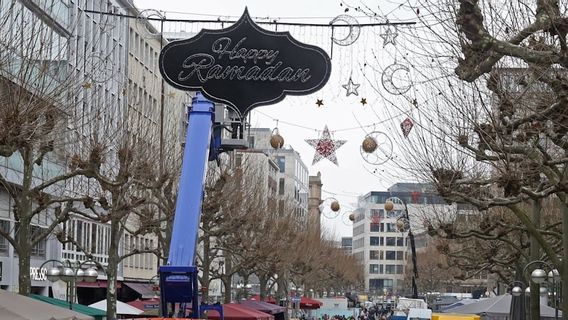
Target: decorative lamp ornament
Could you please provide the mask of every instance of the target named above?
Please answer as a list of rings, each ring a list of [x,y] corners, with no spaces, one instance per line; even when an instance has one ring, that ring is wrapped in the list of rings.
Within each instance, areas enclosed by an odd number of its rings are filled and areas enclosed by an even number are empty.
[[[539,284],[543,283],[546,279],[547,273],[542,269],[536,268],[538,269],[534,269],[531,274],[531,280],[536,283]]]
[[[338,201],[333,201],[330,206],[331,210],[335,212],[338,212],[340,209],[340,205]]]
[[[372,137],[371,136],[367,136],[363,141],[361,146],[364,152],[368,153],[372,153],[373,152],[377,149],[378,145],[376,140]]]
[[[349,214],[349,219],[350,221],[354,221],[355,219],[355,215],[356,214],[353,213]]]
[[[60,279],[61,269],[58,267],[54,267],[56,266],[49,268],[46,272],[46,276],[49,281],[51,282],[55,282],[59,280]]]
[[[521,295],[523,291],[519,286],[514,286],[516,287],[513,287],[511,292],[513,296],[517,297]]]
[[[270,145],[275,149],[279,149],[283,147],[284,141],[283,137],[279,134],[279,132],[278,128],[274,128],[276,129],[273,129],[271,138],[270,139]]]
[[[86,270],[84,276],[84,281],[89,282],[94,282],[96,281],[98,276],[98,272],[95,268],[91,267]]]
[[[62,280],[65,282],[69,282],[73,280],[75,276],[75,273],[73,269],[69,267],[64,267],[63,270],[60,275],[61,280]]]
[[[384,205],[384,209],[387,211],[392,211],[394,208],[394,204],[393,202],[389,200],[390,201],[386,201]]]
[[[76,272],[76,282],[80,282],[84,281],[85,271],[82,269],[78,269]]]

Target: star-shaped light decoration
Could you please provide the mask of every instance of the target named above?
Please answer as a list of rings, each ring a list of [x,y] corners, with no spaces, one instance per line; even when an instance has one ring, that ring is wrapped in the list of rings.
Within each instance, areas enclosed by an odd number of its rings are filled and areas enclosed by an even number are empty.
[[[367,104],[367,102],[366,98],[362,98],[360,101],[360,102],[363,106]]]
[[[398,35],[398,34],[395,27],[394,29],[394,33],[391,29],[389,25],[385,33],[379,35],[383,38],[384,42],[383,43],[383,47],[390,43],[394,45],[396,45],[395,40]]]
[[[317,99],[316,104],[318,107],[324,106],[322,105],[324,104],[322,99]]]
[[[346,96],[348,96],[352,94],[354,94],[358,97],[358,93],[357,90],[359,86],[360,88],[360,84],[356,84],[353,82],[351,77],[350,77],[347,84],[341,86],[345,89],[346,89]]]
[[[347,140],[332,140],[328,129],[327,125],[326,125],[320,138],[318,139],[306,139],[305,141],[313,147],[314,147],[316,152],[314,156],[312,165],[313,165],[325,157],[336,165],[338,165],[337,157],[336,156],[335,151],[344,144]]]

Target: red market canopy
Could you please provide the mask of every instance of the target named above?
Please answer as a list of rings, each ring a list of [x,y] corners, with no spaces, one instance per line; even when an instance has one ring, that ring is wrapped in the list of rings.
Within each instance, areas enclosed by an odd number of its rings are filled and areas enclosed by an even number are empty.
[[[258,301],[262,301],[273,304],[277,304],[276,300],[275,298],[271,296],[265,297],[265,298],[263,301],[260,296],[261,295],[254,295],[250,297],[250,300]]]
[[[222,307],[223,307],[224,319],[229,320],[274,320],[274,316],[239,304],[229,303],[231,304],[223,304]],[[207,319],[220,319],[218,312],[214,310],[209,310],[207,313]]]
[[[274,314],[287,312],[286,311],[286,307],[284,307],[266,302],[262,301],[250,300],[242,300],[244,301],[239,301],[239,304],[266,313],[274,315]]]
[[[300,309],[319,309],[323,304],[323,302],[313,299],[306,297],[301,297],[300,302]]]

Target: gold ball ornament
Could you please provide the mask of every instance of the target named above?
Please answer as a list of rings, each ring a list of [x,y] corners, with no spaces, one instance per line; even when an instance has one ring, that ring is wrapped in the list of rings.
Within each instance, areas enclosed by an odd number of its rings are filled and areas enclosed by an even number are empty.
[[[270,139],[270,145],[275,149],[279,149],[283,147],[284,141],[283,137],[280,135],[277,129],[275,129]]]
[[[333,201],[330,206],[331,210],[335,212],[339,211],[340,210],[340,206],[338,201]]]
[[[362,143],[362,149],[367,153],[371,153],[375,151],[377,149],[378,145],[375,139],[369,136],[365,138]]]
[[[387,211],[392,211],[394,208],[394,203],[391,201],[386,201],[384,205],[384,209]]]
[[[405,229],[405,225],[404,221],[400,220],[399,219],[396,223],[396,226],[399,231],[403,231]]]
[[[353,213],[349,214],[349,219],[350,221],[354,221],[355,219],[355,215],[356,214]]]

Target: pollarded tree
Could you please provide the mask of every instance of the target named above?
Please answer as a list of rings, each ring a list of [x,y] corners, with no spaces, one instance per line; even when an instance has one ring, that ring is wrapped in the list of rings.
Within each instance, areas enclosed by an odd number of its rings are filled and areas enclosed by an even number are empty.
[[[566,115],[568,78],[566,73],[568,47],[566,43],[568,8],[565,2],[554,0],[519,1],[447,0],[429,1],[416,0],[405,7],[414,14],[419,24],[404,34],[409,38],[397,43],[399,51],[407,52],[403,60],[412,67],[414,89],[401,95],[409,102],[403,112],[411,114],[415,124],[408,138],[399,138],[399,145],[405,152],[399,163],[419,180],[432,182],[439,194],[454,202],[471,204],[481,211],[500,206],[509,210],[531,239],[530,260],[541,258],[541,251],[560,273],[563,280],[568,279],[568,264],[562,264],[560,258],[566,259],[568,247],[568,200],[565,187],[567,177],[565,173],[568,145],[568,119]],[[542,202],[549,199],[562,213],[545,226],[541,223]],[[386,97],[393,107],[401,104],[398,98]],[[568,290],[568,281],[562,281],[563,291]],[[447,225],[447,221],[440,221],[434,228]],[[568,300],[564,299],[563,310],[568,310]],[[544,229],[555,225],[562,229]],[[494,212],[488,211],[490,221]]]

